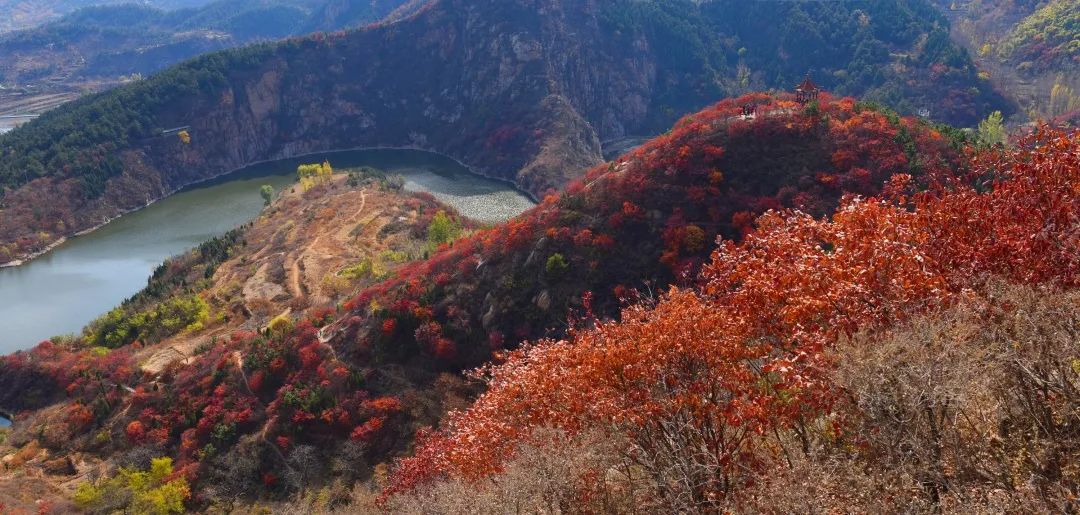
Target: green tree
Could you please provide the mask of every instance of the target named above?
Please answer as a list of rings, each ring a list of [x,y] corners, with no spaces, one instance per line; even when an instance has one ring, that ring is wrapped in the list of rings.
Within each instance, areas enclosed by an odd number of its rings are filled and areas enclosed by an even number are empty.
[[[190,487],[186,480],[182,478],[167,480],[174,472],[172,459],[168,457],[152,459],[150,470],[144,471],[120,467],[118,475],[95,484],[89,482],[79,484],[74,495],[75,504],[82,510],[96,512],[109,511],[107,512],[165,515],[185,512],[185,501],[191,497]],[[117,507],[116,502],[124,503]]]
[[[263,184],[260,189],[260,194],[264,201],[264,206],[269,206],[273,200],[274,190],[272,186]]]
[[[986,119],[980,122],[978,126],[978,139],[981,144],[989,146],[1006,143],[1007,137],[1003,121],[1003,114],[999,111],[995,111],[989,115]]]
[[[428,242],[432,249],[436,248],[440,245],[451,242],[458,237],[461,231],[460,225],[445,212],[440,210],[434,216],[428,227]]]
[[[88,482],[78,484],[73,499],[77,507],[82,510],[88,510],[99,503],[102,499],[103,495],[103,490]]]

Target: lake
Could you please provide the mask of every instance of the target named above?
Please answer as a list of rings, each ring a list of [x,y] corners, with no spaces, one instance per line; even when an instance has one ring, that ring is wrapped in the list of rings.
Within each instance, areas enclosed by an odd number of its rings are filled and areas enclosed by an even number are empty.
[[[259,164],[186,189],[134,213],[128,214],[87,235],[72,238],[55,250],[19,267],[0,269],[0,327],[4,328],[0,341],[0,355],[28,348],[52,336],[79,332],[88,323],[145,287],[149,275],[163,261],[254,218],[264,206],[259,191],[261,184],[271,184],[276,191],[293,184],[297,165],[328,159],[335,169],[369,166],[406,177],[405,190],[428,192],[464,215],[488,223],[502,222],[533,206],[533,202],[508,184],[474,175],[456,161],[436,154],[409,150],[361,150],[329,153]]]

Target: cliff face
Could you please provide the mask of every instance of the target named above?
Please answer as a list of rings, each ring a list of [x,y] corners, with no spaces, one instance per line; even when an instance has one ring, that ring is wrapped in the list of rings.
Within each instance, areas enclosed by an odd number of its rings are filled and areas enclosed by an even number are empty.
[[[230,76],[228,86],[218,93],[188,102],[161,119],[161,126],[191,125],[192,145],[184,146],[158,140],[131,150],[164,174],[175,185],[254,162],[328,149],[361,146],[417,147],[446,153],[467,163],[481,173],[515,181],[534,194],[560,186],[577,171],[601,161],[599,140],[654,129],[645,126],[657,77],[657,60],[643,37],[639,51],[622,56],[605,41],[590,2],[506,1],[441,1],[417,17],[372,30],[327,39],[286,44],[278,54],[252,70]],[[703,104],[705,97],[690,100]]]

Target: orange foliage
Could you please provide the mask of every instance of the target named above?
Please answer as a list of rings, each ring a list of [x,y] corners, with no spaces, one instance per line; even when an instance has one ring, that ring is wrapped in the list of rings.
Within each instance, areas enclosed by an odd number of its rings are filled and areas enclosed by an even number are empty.
[[[748,470],[762,469],[778,458],[765,434],[801,427],[813,420],[840,426],[844,423],[832,409],[837,394],[826,373],[831,365],[824,352],[844,335],[891,326],[912,316],[948,305],[995,277],[1021,283],[1041,283],[1072,289],[1080,283],[1080,135],[1043,131],[1020,150],[979,157],[967,182],[955,181],[948,190],[886,200],[847,198],[831,222],[797,212],[767,213],[741,244],[723,241],[702,273],[703,285],[697,290],[672,288],[655,307],[635,306],[623,310],[621,322],[604,323],[560,341],[543,341],[511,353],[504,364],[481,370],[490,388],[469,411],[451,414],[443,431],[420,433],[415,456],[402,461],[386,492],[403,491],[442,475],[475,480],[498,471],[522,442],[531,443],[535,428],[554,427],[573,433],[590,427],[613,428],[627,435],[643,462],[666,451],[671,442],[687,442],[681,451],[696,463],[707,463],[695,480],[695,498],[721,500],[737,491]],[[890,191],[903,191],[909,177],[897,176]]]
[[[506,338],[499,347],[513,348],[524,340],[564,334],[564,317],[587,290],[595,293],[595,313],[601,317],[617,316],[621,300],[612,294],[617,284],[633,288],[648,280],[652,289],[695,279],[718,237],[737,239],[751,230],[754,218],[771,209],[798,208],[816,217],[832,214],[845,192],[876,196],[891,175],[909,172],[921,188],[966,169],[962,154],[934,128],[915,119],[901,118],[857,104],[854,100],[822,95],[816,110],[808,110],[786,97],[757,94],[726,100],[682,119],[672,130],[610,163],[596,167],[557,196],[548,196],[541,205],[502,225],[474,233],[424,260],[402,266],[394,277],[366,288],[343,306],[357,317],[355,336],[367,353],[418,347],[451,369],[477,366],[491,357],[488,335],[496,330]],[[546,258],[558,253],[568,262],[566,270],[556,276],[545,273]],[[545,309],[515,310],[512,317],[491,308],[495,306],[520,306],[543,297]],[[739,114],[746,103],[757,103],[759,116],[748,120]]]
[[[141,443],[146,437],[146,429],[140,421],[136,420],[129,423],[126,428],[125,431],[128,440],[134,443]]]

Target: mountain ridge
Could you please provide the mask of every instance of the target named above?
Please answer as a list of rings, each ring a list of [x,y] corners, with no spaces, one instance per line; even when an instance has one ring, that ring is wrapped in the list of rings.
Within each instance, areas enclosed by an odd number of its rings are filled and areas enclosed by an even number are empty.
[[[47,87],[60,83],[83,83],[99,81],[113,81],[120,77],[148,75],[172,64],[209,52],[256,42],[273,40],[319,31],[343,30],[376,22],[398,11],[397,18],[416,10],[418,3],[404,0],[378,0],[374,2],[343,0],[264,0],[254,1],[219,0],[198,7],[168,10],[141,4],[122,4],[87,7],[35,28],[0,35],[0,53],[9,57],[0,63],[0,82],[11,84],[34,84]]]

